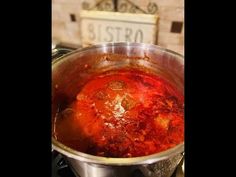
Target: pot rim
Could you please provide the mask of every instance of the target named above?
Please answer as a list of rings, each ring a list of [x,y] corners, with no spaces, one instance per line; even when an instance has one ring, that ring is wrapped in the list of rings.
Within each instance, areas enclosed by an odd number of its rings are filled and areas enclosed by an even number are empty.
[[[181,62],[183,65],[184,61],[184,56],[181,54],[176,52],[169,49],[167,49],[158,45],[152,44],[143,43],[125,42],[112,42],[110,43],[100,43],[86,47],[80,48],[77,49],[67,53],[64,55],[52,61],[52,67],[58,62],[63,59],[69,56],[81,52],[79,53],[84,52],[93,49],[103,48],[110,47],[122,46],[133,47],[141,47],[145,49],[157,49],[163,52],[165,52],[173,55],[177,57],[178,57],[180,63]],[[106,52],[105,50],[104,52]]]
[[[155,163],[155,162],[167,159],[171,157],[172,156],[179,154],[184,153],[184,142],[181,143],[170,149],[157,153],[145,156],[136,157],[122,158],[116,158],[104,157],[96,156],[81,152],[75,150],[64,145],[58,141],[53,137],[52,138],[52,149],[57,151],[70,158],[71,158],[84,162],[91,163],[99,165],[103,165],[126,166],[131,165],[148,164]],[[55,65],[55,64],[64,59],[74,54],[83,52],[94,49],[101,48],[121,46],[133,47],[137,46],[146,49],[157,49],[163,52],[173,55],[177,58],[180,63],[184,65],[184,56],[178,53],[173,51],[154,44],[136,43],[122,42],[119,42],[115,43],[103,43],[90,46],[78,49],[68,53],[52,61],[52,69]]]

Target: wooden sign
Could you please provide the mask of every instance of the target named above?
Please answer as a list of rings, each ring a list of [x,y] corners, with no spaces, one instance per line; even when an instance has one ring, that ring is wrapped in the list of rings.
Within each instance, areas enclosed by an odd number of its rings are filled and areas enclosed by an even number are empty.
[[[157,44],[158,22],[158,15],[142,14],[121,13],[117,12],[97,11],[89,11],[83,10],[80,15],[81,19],[81,33],[82,45],[85,46],[98,43],[107,42],[133,42],[148,43]]]

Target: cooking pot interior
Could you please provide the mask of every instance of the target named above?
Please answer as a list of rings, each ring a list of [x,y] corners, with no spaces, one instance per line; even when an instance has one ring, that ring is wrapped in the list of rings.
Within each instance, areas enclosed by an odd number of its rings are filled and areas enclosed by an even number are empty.
[[[184,61],[180,55],[154,45],[142,44],[117,43],[115,44],[99,45],[87,48],[80,49],[69,54],[54,61],[52,67],[52,120],[54,119],[57,112],[64,109],[66,105],[72,101],[81,88],[92,75],[95,74],[110,70],[114,70],[124,68],[138,69],[150,73],[156,74],[164,78],[174,85],[177,89],[183,93],[184,85]]]

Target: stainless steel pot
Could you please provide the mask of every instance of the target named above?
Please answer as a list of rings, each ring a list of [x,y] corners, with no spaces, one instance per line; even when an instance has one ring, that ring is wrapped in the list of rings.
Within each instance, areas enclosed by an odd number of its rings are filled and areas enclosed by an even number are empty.
[[[110,43],[108,44],[95,45],[87,48],[79,49],[57,59],[53,61],[52,66],[52,125],[57,112],[73,99],[78,92],[80,87],[84,84],[86,79],[92,74],[96,72],[103,72],[111,69],[115,69],[127,67],[140,69],[149,72],[160,75],[176,86],[181,92],[184,92],[184,60],[183,56],[171,51],[155,45],[138,43]],[[129,177],[133,174],[137,173],[141,176],[150,177],[170,177],[183,157],[184,149],[184,143],[178,145],[166,151],[146,156],[131,158],[113,158],[99,157],[76,151],[62,144],[52,137],[52,148],[64,155],[74,172],[81,177]]]

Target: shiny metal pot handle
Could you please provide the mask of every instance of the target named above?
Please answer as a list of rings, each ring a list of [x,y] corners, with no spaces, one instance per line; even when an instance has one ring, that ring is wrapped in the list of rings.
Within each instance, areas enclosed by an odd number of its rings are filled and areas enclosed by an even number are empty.
[[[52,50],[52,61],[58,58],[63,56],[64,55],[73,51],[73,49],[61,48],[55,48],[53,49]]]
[[[61,42],[58,42],[54,40],[53,42],[52,40],[52,61],[58,58],[63,56],[64,55],[73,51],[79,48],[82,48],[82,45],[78,44],[74,44]]]

